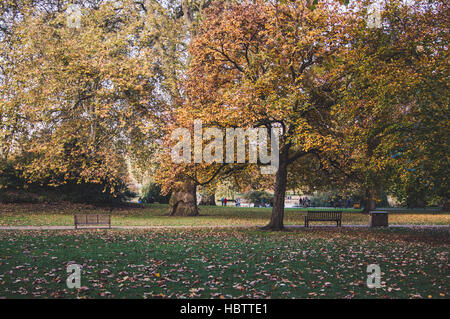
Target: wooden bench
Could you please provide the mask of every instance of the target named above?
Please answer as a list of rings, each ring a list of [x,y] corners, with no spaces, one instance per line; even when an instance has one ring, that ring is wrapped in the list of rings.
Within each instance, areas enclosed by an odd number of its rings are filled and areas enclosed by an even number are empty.
[[[312,221],[336,221],[338,227],[342,226],[341,225],[342,215],[342,211],[307,211],[307,213],[305,217],[305,227],[309,227],[309,222]]]
[[[75,214],[74,217],[75,229],[77,229],[79,225],[83,226],[102,225],[107,225],[109,229],[110,227],[111,229],[111,215],[107,214]]]

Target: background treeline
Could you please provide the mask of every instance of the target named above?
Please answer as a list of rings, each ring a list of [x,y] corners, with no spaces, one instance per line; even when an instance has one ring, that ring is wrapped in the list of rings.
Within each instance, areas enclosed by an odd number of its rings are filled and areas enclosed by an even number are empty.
[[[76,179],[68,180],[63,176],[52,176],[46,179],[30,182],[22,170],[16,168],[18,164],[23,164],[26,159],[21,157],[9,162],[3,161],[0,170],[0,183],[1,187],[0,194],[0,203],[54,203],[67,201],[77,203],[82,203],[108,205],[120,204],[136,196],[134,192],[130,191],[125,181],[127,176],[125,175],[112,187],[107,180],[98,183],[80,182]]]

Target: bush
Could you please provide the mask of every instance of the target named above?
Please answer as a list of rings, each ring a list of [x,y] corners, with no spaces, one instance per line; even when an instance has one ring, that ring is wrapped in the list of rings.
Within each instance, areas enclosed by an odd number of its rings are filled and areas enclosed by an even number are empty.
[[[76,181],[68,181],[64,184],[57,186],[52,186],[46,185],[45,181],[30,183],[26,181],[21,172],[17,170],[9,163],[2,163],[0,170],[0,202],[5,203],[45,203],[67,201],[75,203],[98,204],[115,204],[123,202],[136,195],[128,190],[128,186],[123,182],[117,183],[114,187],[114,193],[111,192],[112,188],[103,183],[79,183]]]
[[[310,203],[312,207],[330,207],[331,205],[331,194],[327,192],[322,192],[320,193],[315,193],[310,199]]]
[[[165,204],[169,203],[170,195],[170,193],[166,195],[162,195],[161,192],[161,186],[155,183],[151,182],[142,187],[141,192],[141,199],[142,203],[152,203],[156,202]]]
[[[56,187],[40,186],[32,185],[26,188],[11,189],[8,187],[0,191],[0,202],[5,203],[53,203],[65,201],[75,203],[92,204],[96,205],[117,204],[127,201],[128,199],[136,196],[137,195],[129,191],[125,184],[117,193],[113,194],[104,188],[104,186],[100,184],[91,184],[83,183],[79,184],[75,183],[68,184]]]
[[[273,206],[273,195],[265,191],[251,191],[244,194],[243,197],[245,199],[252,203],[257,207],[261,206],[263,203],[265,197],[265,202],[271,206]]]
[[[338,191],[329,191],[327,192],[315,192],[310,198],[312,208],[313,207],[345,207],[348,198],[350,201],[350,207],[353,207],[354,203],[364,203],[364,197],[362,194],[354,193],[350,195],[342,195],[342,193]],[[383,193],[378,196],[377,201],[377,207],[389,207],[386,193]]]
[[[16,168],[21,163],[26,161],[25,154],[23,157],[8,161],[0,161],[0,202],[5,203],[45,203],[67,201],[76,203],[97,204],[117,204],[123,202],[136,195],[129,190],[126,184],[121,179],[121,175],[116,178],[113,186],[106,181],[99,183],[81,183],[76,180],[66,180],[61,176],[53,176],[53,180],[57,181],[58,186],[49,186],[50,178],[43,180],[38,180],[31,182],[27,180],[23,171]]]

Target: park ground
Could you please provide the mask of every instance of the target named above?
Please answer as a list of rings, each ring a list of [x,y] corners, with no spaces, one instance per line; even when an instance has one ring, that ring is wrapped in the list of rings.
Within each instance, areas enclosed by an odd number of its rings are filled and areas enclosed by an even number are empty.
[[[449,261],[450,231],[448,227],[422,228],[397,228],[379,229],[347,227],[327,227],[297,228],[282,232],[265,232],[253,225],[265,225],[270,215],[270,209],[203,207],[199,217],[166,217],[167,206],[155,205],[142,208],[117,208],[112,211],[114,225],[202,225],[206,226],[235,225],[250,226],[246,228],[214,229],[80,230],[40,231],[0,230],[0,298],[232,298],[448,298],[450,283]],[[73,205],[1,205],[0,225],[73,225],[73,212],[108,212],[104,209]],[[417,225],[449,225],[449,215],[424,211],[391,213],[390,223]],[[66,287],[66,266],[73,263],[82,265],[81,288],[72,290]],[[367,268],[368,264],[378,264],[381,270],[381,288],[367,288]],[[344,214],[344,224],[368,224],[368,216],[351,210]],[[287,209],[287,224],[302,224],[303,213]]]
[[[0,204],[0,226],[25,226],[29,225],[42,226],[74,226],[74,213],[112,213],[112,225],[121,226],[261,226],[267,224],[270,219],[271,208],[247,208],[214,206],[200,206],[200,216],[192,217],[175,217],[167,215],[168,205],[153,204],[147,205],[131,205],[112,209],[92,206],[71,204]],[[440,212],[436,210],[396,210],[389,213],[389,223],[393,225],[450,225],[450,214]],[[348,209],[338,209],[344,211],[342,225],[367,225],[369,221],[369,215],[361,214],[360,210]],[[284,221],[286,225],[304,225],[304,216],[307,210],[315,210],[311,208],[287,208]],[[322,222],[319,224],[334,224]]]

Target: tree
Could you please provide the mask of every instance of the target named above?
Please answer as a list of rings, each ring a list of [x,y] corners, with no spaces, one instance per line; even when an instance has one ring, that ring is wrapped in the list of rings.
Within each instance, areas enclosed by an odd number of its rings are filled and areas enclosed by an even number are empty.
[[[433,193],[443,199],[448,198],[448,155],[448,99],[446,75],[448,71],[448,55],[446,48],[448,44],[448,5],[442,1],[420,1],[404,4],[400,1],[386,1],[381,13],[383,22],[380,28],[371,29],[366,27],[364,7],[358,10],[359,23],[354,25],[349,34],[352,39],[348,52],[333,67],[337,72],[345,75],[333,109],[336,121],[336,127],[340,132],[337,136],[340,146],[337,150],[341,158],[347,157],[347,164],[339,166],[346,174],[351,176],[366,192],[366,211],[375,209],[377,195],[387,189],[399,195],[407,193],[415,197],[419,194]]]
[[[20,164],[28,181],[40,181],[50,185],[58,185],[73,181],[80,183],[105,183],[108,191],[113,192],[121,182],[125,156],[132,144],[149,145],[159,134],[150,124],[160,119],[157,115],[162,112],[164,105],[155,93],[157,84],[149,38],[140,14],[131,4],[118,7],[109,2],[93,5],[85,2],[79,27],[69,25],[65,11],[69,3],[61,3],[54,8],[28,6],[21,9],[21,17],[12,28],[13,32],[2,44],[4,56],[9,57],[2,63],[3,73],[2,90],[4,97],[0,103],[2,114],[2,131],[10,132],[11,138],[2,143],[2,154],[9,154],[12,148],[17,154],[28,153],[34,154],[29,162]],[[15,123],[15,131],[9,129],[11,121]]]
[[[204,10],[211,4],[211,0],[201,0],[189,1],[181,0],[168,3],[154,0],[141,3],[148,17],[147,24],[152,33],[156,48],[155,59],[158,64],[158,71],[161,79],[159,87],[166,98],[168,112],[166,121],[162,124],[166,125],[165,135],[170,135],[170,128],[175,121],[173,117],[177,109],[183,105],[185,96],[182,84],[190,57],[187,49],[192,38],[196,34],[199,22],[202,18]],[[199,215],[196,200],[196,194],[197,184],[182,174],[176,174],[169,168],[165,166],[167,158],[161,153],[160,161],[162,165],[159,169],[156,177],[161,183],[165,183],[163,189],[167,192],[172,192],[172,198],[169,203],[169,215],[192,216]],[[164,153],[161,147],[159,152]],[[168,179],[172,182],[167,183]]]
[[[221,127],[280,127],[282,131],[279,154],[279,165],[275,178],[275,195],[271,220],[266,229],[283,230],[284,201],[286,189],[288,167],[299,159],[310,154],[320,153],[330,142],[329,112],[333,102],[326,97],[333,87],[333,77],[325,68],[337,52],[345,48],[345,26],[348,22],[346,13],[339,13],[335,5],[319,3],[312,7],[308,1],[281,2],[269,3],[261,1],[232,4],[219,4],[211,8],[191,46],[192,62],[187,75],[186,92],[188,99],[176,117],[187,126],[195,119],[201,119],[204,123]]]

